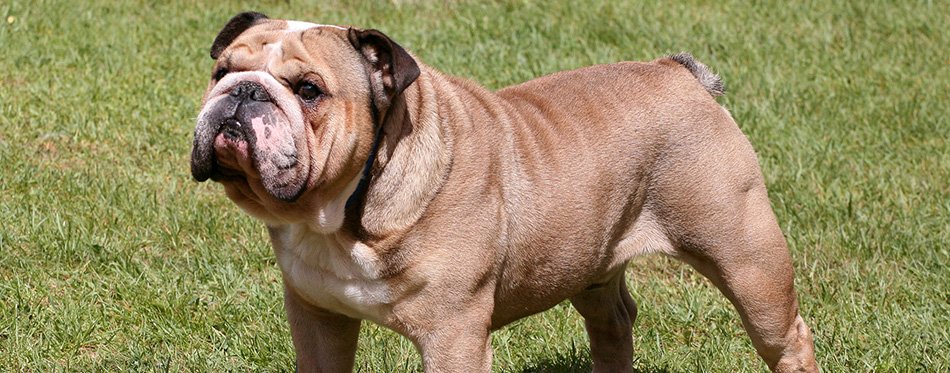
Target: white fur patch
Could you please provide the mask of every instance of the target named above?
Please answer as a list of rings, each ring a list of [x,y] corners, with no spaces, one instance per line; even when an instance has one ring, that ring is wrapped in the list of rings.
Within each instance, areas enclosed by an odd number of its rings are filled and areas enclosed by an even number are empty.
[[[341,30],[346,30],[346,28],[338,26],[332,25],[327,25],[311,23],[307,22],[295,21],[287,21],[288,27],[284,32],[289,33],[301,31],[316,27],[322,27],[333,28]]]
[[[309,223],[310,228],[321,233],[331,233],[337,231],[342,224],[344,216],[346,202],[355,191],[358,186],[362,175],[362,170],[360,175],[350,182],[342,192],[327,203],[324,207],[319,209],[315,215],[315,219]]]
[[[378,322],[383,321],[388,305],[392,302],[390,289],[386,283],[379,279],[383,266],[375,252],[369,247],[359,242],[344,239],[332,234],[327,235],[312,231],[302,223],[284,226],[276,238],[280,241],[281,250],[275,250],[279,265],[283,273],[287,285],[308,302],[314,305],[355,318],[368,319]]]

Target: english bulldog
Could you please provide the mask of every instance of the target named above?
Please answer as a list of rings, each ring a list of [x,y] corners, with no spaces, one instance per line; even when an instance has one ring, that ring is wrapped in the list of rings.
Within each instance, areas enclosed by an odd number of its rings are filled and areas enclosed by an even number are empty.
[[[414,342],[427,372],[488,372],[493,366],[489,333],[516,320],[548,309],[567,298],[584,318],[595,372],[631,372],[634,353],[631,328],[638,311],[624,280],[628,261],[637,254],[658,253],[678,258],[708,277],[735,306],[757,352],[774,372],[817,371],[811,332],[799,313],[789,250],[771,209],[756,154],[728,112],[714,98],[724,92],[718,76],[684,52],[647,62],[621,62],[556,73],[493,92],[472,81],[439,73],[379,31],[272,19],[249,11],[234,16],[214,39],[210,54],[215,61],[194,132],[191,171],[196,181],[215,180],[238,207],[266,224],[283,279],[286,311],[300,371],[351,372],[362,318],[390,328]]]

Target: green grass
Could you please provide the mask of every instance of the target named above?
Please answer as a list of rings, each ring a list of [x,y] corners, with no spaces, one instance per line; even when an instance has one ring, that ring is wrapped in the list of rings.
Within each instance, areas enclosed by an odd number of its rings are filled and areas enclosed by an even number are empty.
[[[193,122],[211,67],[208,50],[216,32],[231,15],[250,8],[278,17],[381,29],[432,66],[497,88],[560,70],[623,60],[650,60],[668,53],[689,51],[724,76],[729,93],[721,99],[757,149],[775,210],[792,250],[802,312],[814,332],[818,358],[825,371],[950,371],[950,56],[950,3],[943,1],[836,2],[728,1],[647,2],[399,1],[389,3],[268,1],[255,2],[6,0],[0,8],[0,371],[84,371],[107,370],[180,371],[292,371],[295,357],[283,313],[281,280],[262,225],[242,214],[215,185],[193,183],[188,168]],[[730,304],[703,278],[688,267],[663,257],[641,257],[629,267],[630,288],[641,309],[634,329],[636,367],[642,371],[764,371]],[[494,334],[495,370],[506,372],[590,370],[587,342],[581,318],[565,303],[543,314],[522,320]],[[367,322],[360,339],[357,370],[379,372],[422,369],[411,342]]]

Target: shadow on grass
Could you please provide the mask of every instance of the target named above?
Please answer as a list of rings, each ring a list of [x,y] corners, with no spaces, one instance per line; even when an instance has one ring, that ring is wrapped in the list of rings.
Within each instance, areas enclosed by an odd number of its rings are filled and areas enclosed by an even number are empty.
[[[572,354],[559,354],[552,358],[547,358],[537,362],[532,363],[520,370],[514,369],[507,371],[509,373],[588,373],[592,371],[593,365],[590,356],[589,351],[579,351]],[[640,361],[635,361],[634,366],[646,366],[646,368],[634,368],[634,372],[639,373],[675,373],[667,368],[651,366],[651,364]]]

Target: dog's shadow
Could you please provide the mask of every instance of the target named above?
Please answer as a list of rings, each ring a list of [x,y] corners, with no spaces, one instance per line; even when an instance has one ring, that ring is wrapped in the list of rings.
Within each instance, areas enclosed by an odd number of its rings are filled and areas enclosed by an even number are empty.
[[[592,371],[593,365],[588,351],[579,351],[572,354],[558,354],[552,358],[547,358],[533,363],[520,369],[511,369],[504,371],[507,373],[588,373]],[[634,368],[634,372],[639,373],[674,373],[667,368],[650,366],[650,364],[646,364],[648,368]],[[644,364],[635,364],[639,366]]]

